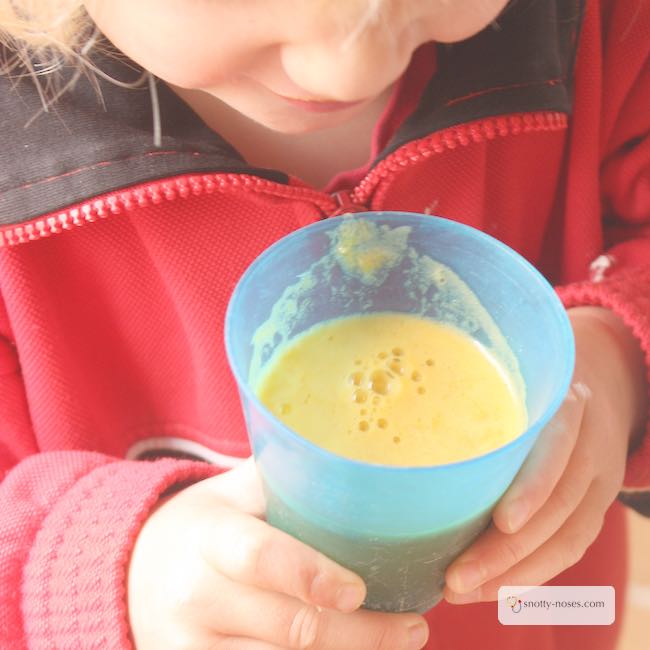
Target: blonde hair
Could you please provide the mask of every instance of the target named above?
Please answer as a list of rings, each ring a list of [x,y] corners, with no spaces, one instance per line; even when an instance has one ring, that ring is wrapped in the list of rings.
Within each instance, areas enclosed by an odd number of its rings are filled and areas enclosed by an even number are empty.
[[[2,62],[4,70],[13,68],[17,65],[21,64],[29,68],[33,67],[38,74],[58,68],[65,61],[74,58],[92,33],[92,22],[86,13],[80,0],[0,0],[0,42],[6,50],[6,60]]]

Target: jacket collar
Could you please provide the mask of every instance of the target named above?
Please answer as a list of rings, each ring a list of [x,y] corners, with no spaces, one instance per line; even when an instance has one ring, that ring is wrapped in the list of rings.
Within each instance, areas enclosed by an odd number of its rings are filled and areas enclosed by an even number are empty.
[[[0,226],[20,223],[122,187],[185,173],[224,172],[253,174],[279,183],[288,183],[287,175],[279,171],[249,167],[235,149],[211,129],[164,83],[157,83],[162,135],[160,148],[154,145],[152,95],[146,82],[136,90],[122,88],[104,80],[85,75],[45,113],[36,88],[29,78],[19,80],[0,77],[0,131],[6,135],[0,153]],[[584,0],[517,0],[499,17],[498,28],[489,27],[469,40],[457,44],[437,46],[437,72],[430,81],[415,112],[404,123],[378,157],[376,163],[407,142],[454,125],[494,115],[541,110],[570,112],[572,97],[572,69]],[[112,77],[128,82],[141,76],[141,71],[126,58],[96,54],[92,63]],[[61,84],[69,83],[76,70],[63,69]]]

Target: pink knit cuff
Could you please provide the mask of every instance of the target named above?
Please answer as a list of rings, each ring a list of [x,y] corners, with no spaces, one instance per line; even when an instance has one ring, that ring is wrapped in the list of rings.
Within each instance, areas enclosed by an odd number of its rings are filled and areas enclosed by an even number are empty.
[[[127,650],[131,647],[126,601],[126,570],[132,548],[142,524],[161,494],[175,484],[196,481],[216,474],[220,470],[207,464],[169,460],[154,461],[118,461],[95,468],[76,482],[57,502],[48,514],[35,538],[23,576],[23,616],[26,636],[32,648],[99,648],[107,650]]]
[[[591,305],[608,308],[615,312],[630,329],[639,342],[646,359],[646,376],[650,387],[650,267],[640,267],[631,270],[621,271],[599,282],[589,282],[577,283],[559,287],[557,291],[566,308]],[[623,489],[631,491],[650,491],[650,413],[649,411],[645,434],[639,445],[629,455]]]

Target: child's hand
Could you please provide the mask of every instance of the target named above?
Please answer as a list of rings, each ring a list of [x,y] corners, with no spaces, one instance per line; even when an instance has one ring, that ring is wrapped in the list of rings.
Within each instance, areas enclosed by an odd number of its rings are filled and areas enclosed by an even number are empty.
[[[576,365],[572,389],[557,415],[541,434],[537,443],[514,481],[495,509],[493,516],[494,524],[447,570],[445,596],[450,603],[463,603],[496,600],[500,585],[541,585],[577,562],[599,534],[605,513],[621,488],[631,432],[639,428],[644,416],[645,397],[642,362],[638,346],[629,332],[613,313],[599,308],[580,308],[569,311],[576,340]]]
[[[259,519],[264,506],[258,477],[252,460],[229,472],[198,483],[164,501],[147,520],[136,542],[129,569],[128,584],[129,613],[133,640],[138,650],[274,650],[296,648],[315,650],[414,650],[425,645],[428,629],[422,618],[414,614],[386,614],[358,609],[366,594],[362,579],[316,551]]]

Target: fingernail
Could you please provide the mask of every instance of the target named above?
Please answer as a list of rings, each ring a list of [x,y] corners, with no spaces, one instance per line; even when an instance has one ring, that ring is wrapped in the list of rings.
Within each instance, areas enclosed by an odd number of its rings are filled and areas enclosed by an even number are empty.
[[[344,585],[339,588],[336,594],[335,601],[337,609],[344,612],[351,612],[358,608],[362,603],[365,597],[365,592],[363,588],[355,584],[350,583]]]
[[[463,593],[473,590],[478,586],[484,582],[487,577],[487,572],[484,566],[477,561],[470,560],[461,562],[453,569],[451,576],[453,585],[453,591]]]
[[[481,591],[480,589],[476,589],[476,590],[463,594],[452,592],[448,592],[445,597],[446,601],[452,604],[467,604],[480,601]]]
[[[428,626],[424,623],[420,622],[408,627],[408,650],[418,650],[424,646],[428,638],[429,631],[428,630]]]
[[[509,531],[514,532],[520,528],[524,524],[529,512],[529,507],[527,501],[522,498],[518,498],[509,504],[507,511],[507,522]]]
[[[580,399],[586,400],[591,397],[592,393],[589,387],[585,384],[581,382],[576,382],[571,385],[571,389],[577,394]]]

